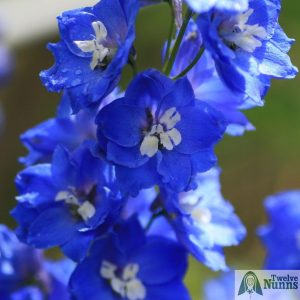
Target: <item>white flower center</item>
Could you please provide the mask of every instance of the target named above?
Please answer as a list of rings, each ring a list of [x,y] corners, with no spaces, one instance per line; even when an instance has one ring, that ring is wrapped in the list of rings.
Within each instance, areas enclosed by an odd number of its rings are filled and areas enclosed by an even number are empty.
[[[166,111],[159,120],[159,123],[152,126],[150,132],[147,132],[144,138],[140,147],[140,151],[142,155],[146,155],[149,157],[153,157],[157,152],[160,145],[168,150],[173,150],[173,148],[181,143],[182,139],[180,132],[175,128],[176,124],[181,120],[181,115],[177,112],[175,106]]]
[[[198,223],[202,224],[206,224],[210,223],[212,219],[212,215],[211,211],[207,208],[202,207],[198,207],[193,210],[191,216],[192,214],[192,218]]]
[[[234,16],[225,21],[220,25],[219,32],[225,41],[230,47],[235,48],[239,48],[251,53],[255,51],[257,48],[263,46],[261,41],[267,37],[267,33],[264,27],[257,25],[259,24],[251,25],[247,25],[249,18],[253,13],[254,11],[253,9],[249,9],[244,13]]]
[[[96,211],[96,210],[93,204],[92,204],[88,201],[81,202],[71,191],[59,191],[56,196],[55,201],[64,201],[68,204],[73,205],[77,208],[76,211],[82,218],[85,222],[86,221],[90,219],[95,215]]]
[[[116,273],[118,269],[117,266],[107,261],[103,261],[101,267],[100,271],[100,275],[105,279],[109,280],[112,290],[121,296],[121,297],[126,298],[130,300],[142,300],[146,298],[146,289],[142,282],[137,278],[137,274],[139,270],[139,266],[136,264],[128,264],[123,270],[122,274],[119,278]]]
[[[91,69],[93,70],[98,67],[105,67],[110,59],[113,57],[116,51],[115,49],[104,46],[107,36],[107,30],[103,23],[99,21],[91,23],[95,33],[94,39],[90,40],[82,41],[73,41],[82,52],[92,52],[93,56],[92,61],[90,65]]]
[[[201,205],[202,198],[193,192],[188,192],[186,193],[182,193],[179,199],[179,203],[181,208],[186,212],[189,213],[194,221],[199,224],[207,224],[211,222],[212,218],[212,213],[210,209]]]

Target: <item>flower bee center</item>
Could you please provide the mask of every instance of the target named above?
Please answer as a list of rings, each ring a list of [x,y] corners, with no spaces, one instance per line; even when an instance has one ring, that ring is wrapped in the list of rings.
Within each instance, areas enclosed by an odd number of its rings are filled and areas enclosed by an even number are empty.
[[[177,123],[181,120],[181,117],[174,106],[166,111],[160,118],[158,124],[154,124],[151,129],[151,130],[146,133],[144,138],[140,147],[140,151],[142,155],[146,155],[149,157],[153,157],[157,152],[160,146],[168,150],[173,150],[174,147],[180,144],[182,140],[181,133],[175,127]]]
[[[257,25],[259,24],[251,25],[247,24],[250,17],[254,11],[253,9],[250,9],[245,12],[241,14],[232,17],[222,22],[219,28],[219,33],[223,39],[226,44],[233,50],[240,49],[250,53],[254,52],[257,48],[263,46],[261,41],[267,37],[267,33],[264,27]]]
[[[100,270],[100,274],[102,278],[109,280],[112,290],[123,298],[131,300],[142,300],[146,298],[146,289],[142,282],[137,278],[137,276],[139,269],[139,264],[128,264],[120,273],[117,266],[107,261],[103,261]]]
[[[81,51],[85,53],[93,53],[92,60],[90,64],[91,69],[94,70],[98,67],[103,68],[107,66],[115,54],[117,49],[104,46],[108,43],[106,43],[108,33],[106,28],[102,22],[99,21],[91,23],[95,34],[92,40],[78,41],[73,41]]]
[[[74,192],[69,190],[64,190],[66,191],[61,191],[57,193],[55,200],[56,201],[63,201],[71,207],[74,212],[78,214],[84,221],[88,221],[90,219],[95,215],[96,211],[94,205],[90,202],[86,200],[82,201],[76,196]]]

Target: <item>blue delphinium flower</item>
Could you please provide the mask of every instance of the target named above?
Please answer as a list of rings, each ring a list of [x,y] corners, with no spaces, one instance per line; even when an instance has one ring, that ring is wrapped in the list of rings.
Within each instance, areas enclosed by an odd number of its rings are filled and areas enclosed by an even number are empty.
[[[147,300],[160,299],[185,300],[190,299],[187,291],[182,282],[187,266],[187,258],[185,250],[180,246],[172,241],[161,237],[154,237],[146,238],[143,230],[135,219],[131,219],[124,223],[119,225],[113,232],[102,238],[95,241],[89,252],[89,254],[77,267],[71,278],[70,286],[71,294],[78,300],[88,299],[93,300],[103,299],[108,300]]]
[[[201,262],[214,270],[226,269],[225,259],[222,248],[229,246],[238,245],[245,236],[246,231],[239,218],[235,215],[234,210],[231,204],[224,200],[221,191],[219,176],[220,171],[217,169],[212,169],[206,173],[197,175],[197,180],[198,188],[193,191],[177,194],[170,190],[164,191],[167,212],[171,217],[171,222],[175,230],[179,242],[183,245]]]
[[[37,163],[51,162],[53,153],[57,146],[63,146],[72,152],[84,142],[89,140],[94,141],[96,140],[96,136],[95,113],[91,113],[85,110],[83,110],[74,115],[71,113],[70,98],[65,94],[58,109],[57,117],[49,119],[28,130],[20,137],[22,142],[29,151],[28,156],[20,158],[20,162],[28,166]],[[107,96],[102,102],[99,108],[100,109],[115,100],[117,97],[123,95],[119,91],[119,89],[115,89],[112,93]]]
[[[135,37],[135,21],[138,10],[138,0],[102,0],[93,7],[90,7],[64,12],[58,19],[59,28],[62,39],[58,44],[50,44],[49,48],[54,54],[56,61],[55,65],[50,69],[41,73],[42,80],[48,90],[58,92],[63,90],[70,95],[72,102],[72,107],[75,112],[84,107],[93,108],[97,107],[100,101],[106,96],[115,88],[119,81],[121,73],[123,67],[128,61]]]
[[[203,101],[196,101],[192,88],[188,80],[184,78],[174,82],[157,71],[149,70],[138,75],[129,86],[124,97],[116,100],[102,109],[99,113],[96,120],[98,127],[97,134],[100,148],[108,160],[114,163],[116,167],[116,176],[124,193],[137,194],[140,189],[148,188],[156,184],[166,184],[178,191],[189,189],[194,173],[207,171],[215,164],[216,160],[213,150],[214,145],[221,139],[226,128],[226,123],[223,116]]]
[[[30,167],[19,173],[15,181],[20,194],[17,198],[18,206],[13,210],[12,214],[19,224],[17,231],[19,238],[27,244],[40,248],[48,248],[59,245],[66,255],[75,260],[80,260],[85,254],[97,231],[105,230],[114,220],[122,201],[114,187],[110,177],[105,176],[106,172],[110,175],[109,168],[100,159],[93,157],[88,146],[84,144],[71,154],[64,148],[58,146],[53,156],[52,164],[40,164]]]
[[[223,80],[229,88],[236,92],[244,93],[258,104],[263,105],[261,97],[264,93],[264,90],[269,86],[271,78],[294,78],[298,70],[293,66],[287,53],[292,45],[293,41],[287,37],[278,22],[279,13],[281,8],[280,4],[280,0],[249,0],[249,9],[237,14],[229,14],[217,12],[212,12],[200,15],[197,21],[203,37],[205,47],[211,54],[215,61],[217,70]]]
[[[208,51],[205,51],[196,65],[188,72],[187,76],[195,92],[196,98],[206,102],[223,113],[229,124],[227,128],[227,133],[234,135],[239,135],[243,134],[245,130],[253,130],[254,128],[245,115],[239,110],[244,109],[248,109],[254,106],[254,102],[243,94],[237,92],[233,93],[223,82],[217,72],[214,61]],[[189,24],[182,42],[174,65],[171,72],[171,76],[176,76],[189,66],[189,65],[197,55],[201,48],[203,43],[201,34],[195,22],[192,19]]]
[[[266,248],[267,254],[264,267],[267,269],[278,269],[298,270],[300,267],[300,221],[299,217],[300,213],[300,190],[293,190],[291,191],[282,192],[269,197],[265,201],[265,206],[269,219],[269,224],[262,226],[258,229],[258,234]]]
[[[52,300],[66,300],[70,299],[67,287],[69,278],[74,268],[73,263],[68,260],[56,261],[58,262],[44,260],[42,252],[29,247],[19,242],[13,232],[3,225],[0,225],[0,290],[1,300],[26,300],[28,299],[41,300],[47,299]]]
[[[160,193],[153,189],[144,190],[140,192],[138,196],[134,198],[129,198],[121,215],[127,218],[136,214],[144,227],[147,228],[147,234],[156,234],[171,238],[181,244],[201,262],[215,270],[226,269],[225,260],[222,250],[223,247],[238,245],[245,236],[246,231],[240,220],[235,214],[233,208],[222,196],[219,178],[220,170],[215,168],[207,172],[198,175],[196,182],[198,186],[196,190],[178,194],[168,189],[162,189]]]

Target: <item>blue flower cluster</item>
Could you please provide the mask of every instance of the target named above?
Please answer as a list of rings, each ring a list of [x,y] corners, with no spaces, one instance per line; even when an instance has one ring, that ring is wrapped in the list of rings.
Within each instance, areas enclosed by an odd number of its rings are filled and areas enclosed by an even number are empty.
[[[69,278],[74,268],[74,264],[70,260],[54,261],[45,260],[41,251],[27,246],[19,242],[13,232],[3,225],[0,225],[0,294],[2,300],[21,300],[26,299],[43,300],[47,299],[52,300],[70,300],[67,287]]]
[[[269,224],[259,227],[257,232],[263,243],[266,248],[267,254],[265,262],[265,269],[288,270],[298,270],[300,267],[300,222],[299,218],[300,210],[300,190],[291,190],[272,195],[265,200],[265,206],[269,219]]]
[[[163,48],[164,64],[163,71],[149,69],[136,74],[124,92],[117,89],[123,68],[128,63],[135,71],[136,51],[134,47],[136,18],[140,7],[161,1],[115,0],[102,0],[94,6],[64,12],[58,19],[61,41],[48,46],[55,58],[55,66],[41,73],[42,82],[49,91],[61,92],[62,98],[56,117],[42,123],[24,133],[20,138],[30,153],[19,160],[26,166],[17,176],[18,203],[12,214],[18,223],[17,235],[22,242],[40,249],[57,247],[77,264],[69,282],[69,289],[72,299],[139,300],[180,300],[191,299],[182,281],[187,270],[187,255],[191,254],[203,264],[214,270],[227,270],[223,248],[238,245],[245,236],[246,231],[230,203],[221,194],[220,174],[214,149],[226,132],[232,135],[239,135],[254,128],[241,110],[263,105],[263,99],[273,78],[293,78],[296,72],[287,55],[292,41],[286,37],[278,23],[280,1],[261,0],[219,1],[185,0],[188,7],[187,16],[181,17],[183,1],[169,1],[176,20],[177,32],[172,27],[170,37]]]

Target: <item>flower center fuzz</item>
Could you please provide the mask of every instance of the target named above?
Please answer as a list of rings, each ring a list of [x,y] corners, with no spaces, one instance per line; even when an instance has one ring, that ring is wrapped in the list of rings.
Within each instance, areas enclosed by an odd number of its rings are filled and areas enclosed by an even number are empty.
[[[106,41],[107,35],[107,30],[103,23],[99,21],[91,23],[95,34],[94,39],[90,40],[82,41],[73,41],[81,51],[87,53],[92,52],[93,54],[92,61],[90,65],[92,71],[98,67],[104,67],[107,65],[114,55],[116,50],[112,48],[106,47],[104,45]]]
[[[254,52],[257,48],[263,46],[261,41],[267,37],[267,33],[264,27],[257,25],[259,24],[251,25],[247,24],[249,17],[253,14],[254,10],[250,9],[244,13],[234,16],[225,21],[220,24],[219,32],[226,44],[228,44],[230,48],[234,49],[234,50],[239,48],[245,51],[250,53]]]
[[[146,298],[146,289],[142,282],[137,278],[137,274],[139,270],[139,265],[135,264],[128,264],[122,271],[120,276],[116,275],[119,274],[117,266],[107,261],[103,261],[101,266],[100,273],[101,277],[105,279],[109,280],[112,290],[123,298],[131,300],[142,300]]]
[[[175,107],[172,107],[165,112],[159,120],[159,124],[154,124],[149,132],[147,132],[144,138],[140,147],[140,151],[142,155],[146,155],[149,157],[153,157],[157,152],[160,146],[168,150],[173,150],[173,148],[181,143],[182,139],[181,134],[175,127],[177,123],[181,120],[181,115],[177,112]]]
[[[95,207],[88,201],[81,201],[77,198],[73,192],[69,191],[60,191],[56,196],[55,201],[65,201],[65,203],[69,204],[69,205],[74,207],[76,212],[84,221],[88,221],[90,219],[95,215],[96,211]]]

